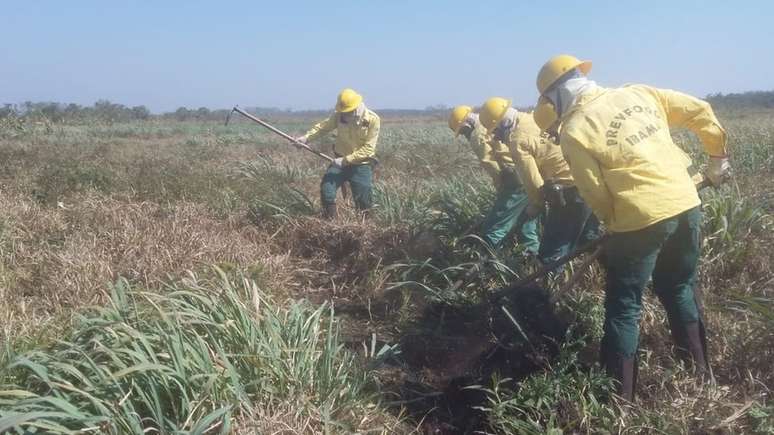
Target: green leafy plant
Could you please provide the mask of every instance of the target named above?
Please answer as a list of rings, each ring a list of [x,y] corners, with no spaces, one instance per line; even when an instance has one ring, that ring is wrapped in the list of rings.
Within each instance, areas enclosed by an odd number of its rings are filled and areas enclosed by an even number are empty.
[[[365,377],[340,343],[332,309],[324,305],[312,309],[301,303],[280,309],[249,280],[233,282],[220,272],[215,282],[200,282],[193,276],[179,284],[171,284],[167,295],[147,293],[131,288],[127,281],[121,279],[113,286],[110,304],[104,308],[95,308],[81,316],[70,336],[49,347],[14,356],[0,370],[0,377],[4,382],[0,392],[0,433],[27,433],[35,430],[49,433],[68,433],[98,430],[113,433],[142,433],[151,430],[166,433],[229,433],[232,414],[259,402],[265,405],[289,401],[295,404],[297,412],[319,416],[319,428],[340,427],[339,417],[343,417],[364,398]]]
[[[616,418],[614,408],[609,405],[613,385],[612,380],[595,367],[584,367],[579,363],[578,353],[587,344],[584,337],[567,340],[560,349],[558,357],[546,367],[545,371],[535,374],[516,384],[512,379],[502,379],[495,375],[489,388],[478,384],[467,388],[483,390],[487,395],[486,403],[479,408],[486,413],[490,427],[501,433],[527,433],[531,434],[589,432],[598,428],[611,427]]]
[[[747,198],[740,198],[727,188],[720,192],[709,192],[704,203],[704,212],[705,218],[704,231],[706,235],[705,249],[711,263],[719,260],[724,264],[735,265],[744,259],[748,252],[748,239],[753,234],[768,230],[772,227],[771,217],[765,213],[764,205]]]

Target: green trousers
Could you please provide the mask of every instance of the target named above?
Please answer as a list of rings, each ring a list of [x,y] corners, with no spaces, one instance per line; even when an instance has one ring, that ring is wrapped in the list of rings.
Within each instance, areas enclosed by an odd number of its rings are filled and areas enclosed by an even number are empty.
[[[564,189],[565,204],[561,206],[557,205],[549,207],[544,224],[544,233],[538,257],[543,264],[550,264],[574,252],[576,248],[584,246],[600,236],[599,221],[593,214],[590,208],[583,200],[575,187]],[[557,272],[563,269],[558,267]]]
[[[528,218],[525,213],[528,202],[528,197],[521,183],[511,174],[503,174],[503,178],[494,203],[481,226],[482,238],[492,246],[498,248],[511,231],[515,231],[518,243],[528,252],[537,253],[540,245],[540,241],[538,233],[538,218]]]
[[[330,165],[322,179],[321,184],[321,202],[324,207],[335,203],[337,191],[344,182],[349,182],[356,207],[360,210],[366,210],[372,208],[372,189],[373,173],[372,166],[367,164],[349,165],[342,167]]]
[[[700,320],[698,308],[694,293],[697,266],[701,248],[701,210],[697,207],[637,231],[612,234],[606,245],[607,275],[604,333],[601,352],[603,362],[609,354],[624,357],[635,356],[639,342],[639,325],[641,314],[643,290],[652,276],[654,291],[666,311],[671,328],[675,328]]]

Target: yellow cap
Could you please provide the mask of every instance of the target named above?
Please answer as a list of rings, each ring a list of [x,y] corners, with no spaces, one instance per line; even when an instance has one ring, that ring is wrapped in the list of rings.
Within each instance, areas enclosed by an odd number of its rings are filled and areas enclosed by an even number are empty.
[[[353,90],[354,89],[347,88],[340,92],[337,99],[337,103],[335,109],[338,112],[343,113],[350,112],[356,109],[361,102],[363,101],[363,97]]]
[[[558,121],[558,116],[552,103],[545,97],[541,96],[534,110],[533,115],[534,120],[542,132],[547,130]]]
[[[584,75],[588,75],[593,64],[589,61],[582,61],[575,57],[570,55],[558,55],[550,59],[542,67],[537,77],[537,89],[542,96],[556,81],[566,73],[577,67]]]
[[[501,97],[491,97],[483,105],[479,113],[479,120],[489,133],[498,125],[511,105],[511,101]]]
[[[459,135],[459,131],[463,124],[466,118],[472,111],[472,107],[464,105],[460,105],[453,108],[449,117],[448,122],[449,128],[456,134],[454,135]]]

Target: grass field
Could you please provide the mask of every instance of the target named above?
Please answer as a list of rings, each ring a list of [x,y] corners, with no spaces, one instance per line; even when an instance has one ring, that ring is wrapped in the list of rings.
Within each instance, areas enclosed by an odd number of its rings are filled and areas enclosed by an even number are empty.
[[[499,433],[774,433],[774,274],[773,241],[774,112],[736,111],[719,114],[730,135],[735,178],[720,190],[703,192],[706,228],[700,275],[715,383],[697,384],[673,356],[664,313],[651,293],[643,314],[637,406],[619,404],[610,394],[611,384],[595,364],[602,323],[603,277],[596,263],[569,289],[560,276],[548,302],[532,291],[496,307],[484,303],[486,294],[535,269],[511,244],[496,260],[481,262],[482,246],[467,233],[486,212],[495,192],[464,142],[454,139],[441,118],[384,119],[379,143],[374,215],[365,221],[347,203],[337,223],[319,220],[319,180],[326,166],[315,156],[295,149],[255,124],[160,121],[70,124],[0,118],[0,432],[16,433],[307,433],[459,433],[476,430]],[[700,165],[706,161],[695,138],[683,131],[674,135]],[[284,119],[276,124],[291,133],[301,133],[312,120]],[[454,291],[449,290],[472,266],[481,270]]]

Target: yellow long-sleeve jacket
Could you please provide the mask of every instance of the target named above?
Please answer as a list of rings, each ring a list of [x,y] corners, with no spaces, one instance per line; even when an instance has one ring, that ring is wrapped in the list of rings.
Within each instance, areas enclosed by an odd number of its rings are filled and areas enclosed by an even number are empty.
[[[347,164],[363,164],[367,159],[375,156],[378,137],[380,129],[380,117],[367,108],[358,121],[345,124],[339,122],[339,114],[335,112],[327,119],[316,124],[306,133],[307,140],[311,141],[336,129],[337,135],[334,151],[338,156],[342,156]]]
[[[718,121],[708,103],[680,92],[641,85],[632,85],[613,89],[598,88],[581,95],[563,117],[560,143],[581,195],[597,216],[614,232],[635,231],[676,215],[701,204],[693,181],[687,170],[686,154],[674,144],[670,134],[671,127],[684,127],[696,133],[709,155],[726,155],[726,133]]]
[[[510,134],[508,146],[518,173],[526,190],[531,204],[542,205],[543,199],[540,190],[546,180],[552,180],[557,183],[568,186],[574,185],[573,178],[569,167],[562,154],[561,148],[547,134],[543,133],[534,121],[532,113],[518,112],[516,123]]]
[[[475,126],[472,132],[469,140],[469,144],[479,160],[481,166],[491,177],[495,186],[499,185],[501,179],[500,174],[504,167],[509,166],[514,167],[513,160],[507,151],[507,147],[499,141],[494,139],[493,135],[488,133],[482,124],[476,119]]]

